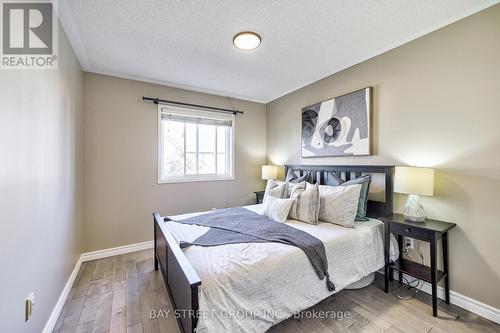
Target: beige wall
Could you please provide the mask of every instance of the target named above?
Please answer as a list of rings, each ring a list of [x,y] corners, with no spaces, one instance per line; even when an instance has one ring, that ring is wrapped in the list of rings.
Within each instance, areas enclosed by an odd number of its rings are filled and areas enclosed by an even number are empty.
[[[59,29],[59,70],[0,70],[0,212],[0,332],[29,332],[38,333],[42,331],[74,267],[82,249],[81,206],[82,202],[83,112],[82,72],[62,29]],[[35,293],[36,306],[29,322],[24,323],[24,301],[31,291]]]
[[[90,251],[152,240],[152,211],[159,211],[164,215],[169,215],[251,203],[255,198],[252,192],[263,188],[264,184],[260,180],[260,166],[266,162],[266,110],[265,105],[183,90],[141,82],[85,73],[84,77],[85,133],[85,175],[84,202],[85,218],[84,251]],[[157,107],[153,104],[142,102],[143,96],[160,97],[177,101],[227,108],[235,108],[245,111],[244,115],[237,116],[235,128],[235,181],[200,182],[169,184],[157,184]]]
[[[491,8],[381,55],[291,93],[268,104],[267,125],[268,161],[277,164],[293,163],[304,164],[403,164],[430,166],[437,169],[434,198],[424,198],[423,203],[429,216],[459,224],[450,234],[451,276],[451,289],[460,293],[491,305],[500,308],[500,212],[500,36],[500,4]],[[302,159],[300,155],[300,108],[367,86],[372,86],[374,94],[373,131],[374,155],[365,157],[316,158]],[[397,195],[395,210],[400,211],[406,197]]]
[[[56,71],[0,71],[0,154],[7,163],[0,163],[0,185],[2,218],[0,225],[1,296],[0,313],[2,332],[41,332],[81,252],[152,240],[151,212],[156,210],[165,215],[252,203],[254,190],[263,188],[259,167],[267,161],[275,163],[330,164],[417,164],[435,167],[437,171],[435,197],[423,199],[429,216],[458,223],[450,237],[452,290],[500,308],[500,293],[497,287],[500,281],[500,225],[498,218],[500,175],[500,142],[498,102],[500,86],[500,4],[489,9],[394,50],[310,85],[270,103],[265,105],[156,85],[92,74],[83,74],[63,33],[60,28],[60,69]],[[141,102],[142,95],[166,97],[175,100],[244,110],[245,114],[237,119],[235,149],[235,181],[205,182],[158,185],[156,177],[156,106]],[[300,159],[300,111],[302,107],[366,86],[374,86],[374,155],[369,157]],[[36,308],[30,321],[24,322],[24,299],[32,290],[36,296]],[[396,211],[401,210],[405,197],[396,195]]]

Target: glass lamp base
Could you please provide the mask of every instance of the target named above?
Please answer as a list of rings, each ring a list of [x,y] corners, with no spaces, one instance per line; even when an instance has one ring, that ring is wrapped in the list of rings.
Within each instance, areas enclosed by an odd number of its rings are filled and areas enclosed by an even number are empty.
[[[425,222],[426,218],[425,212],[421,204],[419,196],[417,195],[410,194],[406,202],[404,209],[404,216],[406,220],[413,222]]]

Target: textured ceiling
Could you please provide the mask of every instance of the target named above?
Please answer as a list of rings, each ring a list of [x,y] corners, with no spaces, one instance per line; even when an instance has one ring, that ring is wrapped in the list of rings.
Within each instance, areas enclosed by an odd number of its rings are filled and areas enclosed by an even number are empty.
[[[294,90],[428,33],[498,2],[489,0],[243,0],[60,0],[60,19],[81,64],[85,71],[160,83],[188,89],[262,102],[268,102]],[[247,52],[236,49],[232,43],[233,34],[246,30],[257,31],[264,40],[257,50]]]

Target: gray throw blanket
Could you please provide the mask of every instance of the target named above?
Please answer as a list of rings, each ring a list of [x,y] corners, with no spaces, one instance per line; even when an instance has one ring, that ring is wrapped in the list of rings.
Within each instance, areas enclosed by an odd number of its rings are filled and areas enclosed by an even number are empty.
[[[329,279],[327,258],[324,245],[320,240],[305,232],[282,223],[276,222],[264,216],[244,208],[243,207],[223,209],[182,220],[176,220],[175,222],[186,224],[210,227],[207,232],[192,242],[181,241],[179,245],[183,248],[191,245],[204,246],[214,246],[241,243],[256,243],[275,242],[295,246],[303,250],[307,256],[320,280],[326,277],[326,284],[329,291],[335,291],[335,286]]]

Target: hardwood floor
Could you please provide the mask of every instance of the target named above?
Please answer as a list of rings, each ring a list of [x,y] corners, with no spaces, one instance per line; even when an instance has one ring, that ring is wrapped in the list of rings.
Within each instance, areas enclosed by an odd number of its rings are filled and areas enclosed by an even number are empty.
[[[153,270],[152,249],[138,252],[87,262],[82,265],[69,296],[54,329],[56,333],[69,332],[88,333],[92,332],[163,333],[174,333],[179,332],[176,321],[172,317],[154,319],[150,319],[150,309],[172,310],[171,305],[159,271]],[[378,276],[375,283],[368,287],[360,290],[344,290],[314,306],[309,310],[328,311],[347,311],[351,316],[341,319],[289,319],[271,328],[268,333],[393,332],[442,333],[449,332],[463,333],[476,332],[500,332],[500,326],[483,318],[452,305],[440,304],[439,319],[431,316],[430,296],[424,293],[418,293],[417,299],[403,301],[390,294],[385,294],[381,288],[383,280]]]

